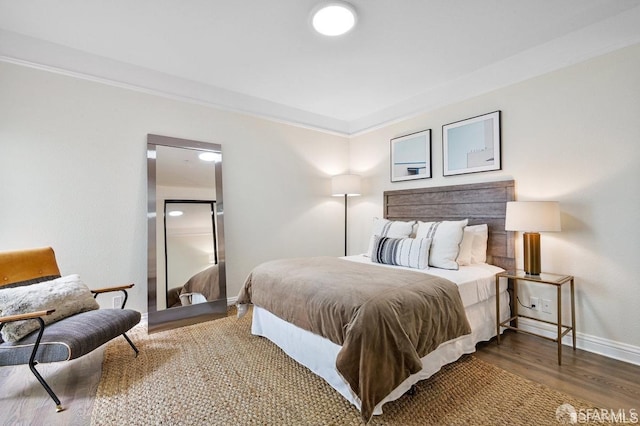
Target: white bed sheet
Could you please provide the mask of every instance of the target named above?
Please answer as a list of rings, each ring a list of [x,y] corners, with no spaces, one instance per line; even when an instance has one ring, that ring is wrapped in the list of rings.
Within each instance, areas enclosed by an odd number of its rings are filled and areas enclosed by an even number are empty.
[[[484,263],[465,266],[460,266],[458,270],[448,270],[431,267],[423,270],[405,267],[382,264],[376,263],[371,261],[370,257],[363,255],[346,256],[343,259],[360,263],[365,263],[380,267],[388,268],[403,269],[416,272],[420,272],[441,277],[449,280],[458,285],[459,290],[464,307],[470,306],[481,301],[487,300],[491,296],[495,295],[495,274],[505,271],[502,268],[492,265]],[[501,280],[500,285],[500,292],[506,291],[507,286],[507,280]]]
[[[472,333],[444,343],[436,349],[422,358],[423,369],[408,378],[375,407],[374,415],[382,415],[382,407],[384,403],[398,399],[417,382],[430,377],[447,364],[456,360],[462,355],[474,352],[476,343],[491,339],[496,333],[495,274],[504,270],[493,265],[479,264],[462,267],[460,271],[449,271],[433,268],[423,271],[430,274],[441,276],[455,282],[461,289],[466,314],[472,329]],[[273,342],[292,358],[322,378],[360,410],[360,401],[336,369],[336,359],[341,347],[327,339],[300,328],[283,320],[258,306],[253,308],[252,334],[262,336]],[[507,285],[506,280],[500,283],[500,291],[501,321],[510,317],[509,295],[506,291]],[[348,260],[371,263],[370,259],[364,256],[349,256]],[[480,300],[474,303],[469,301]]]

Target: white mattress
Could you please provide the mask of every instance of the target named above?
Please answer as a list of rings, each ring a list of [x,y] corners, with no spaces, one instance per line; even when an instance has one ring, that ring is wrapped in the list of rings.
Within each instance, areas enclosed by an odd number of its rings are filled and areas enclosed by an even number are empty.
[[[448,270],[437,268],[431,268],[422,270],[404,267],[374,263],[368,256],[362,255],[351,256],[343,257],[343,259],[361,263],[367,263],[379,267],[388,268],[403,269],[416,272],[420,272],[441,277],[450,280],[458,285],[459,290],[464,307],[470,306],[481,301],[487,300],[491,296],[495,295],[495,275],[500,272],[504,271],[502,268],[484,263],[467,266],[460,266],[459,270]],[[500,286],[500,292],[504,292],[507,287],[507,280],[502,280]]]
[[[376,406],[374,415],[382,414],[383,404],[401,397],[414,383],[432,376],[443,366],[458,359],[461,355],[474,352],[477,342],[489,340],[496,334],[495,274],[504,270],[493,265],[484,264],[461,267],[458,271],[449,271],[433,268],[423,271],[430,274],[441,276],[455,282],[459,287],[465,309],[472,330],[471,334],[443,343],[434,351],[422,358],[423,369],[409,377]],[[295,360],[306,367],[329,383],[339,393],[360,410],[360,401],[337,371],[335,366],[337,355],[342,347],[329,340],[300,328],[283,320],[258,306],[254,306],[253,312],[252,333],[269,339]],[[506,290],[507,284],[505,279],[500,285],[501,320],[506,320],[509,316],[509,296]],[[371,263],[370,259],[364,256],[349,256],[348,260]],[[386,266],[373,263],[381,268]]]

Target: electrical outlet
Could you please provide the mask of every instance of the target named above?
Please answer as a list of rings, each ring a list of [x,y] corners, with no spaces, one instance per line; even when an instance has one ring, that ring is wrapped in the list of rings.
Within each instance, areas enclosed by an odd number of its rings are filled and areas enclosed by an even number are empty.
[[[122,304],[123,298],[122,296],[114,296],[112,300],[113,307],[114,309],[118,309],[120,308]]]
[[[539,299],[538,297],[531,297],[530,300],[530,306],[532,310],[538,311],[540,310],[540,306]]]
[[[549,299],[542,299],[542,312],[548,313],[552,313],[551,308],[551,300]]]

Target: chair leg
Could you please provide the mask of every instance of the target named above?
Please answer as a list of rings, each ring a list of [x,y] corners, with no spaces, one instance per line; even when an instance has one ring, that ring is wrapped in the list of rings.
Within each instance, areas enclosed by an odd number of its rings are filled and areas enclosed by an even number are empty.
[[[34,345],[28,364],[31,371],[35,376],[56,404],[56,412],[60,412],[64,410],[59,399],[53,391],[35,368],[36,363],[35,358],[45,326],[44,321],[40,317],[36,318],[39,321],[40,325],[39,333]]]
[[[135,357],[137,357],[139,353],[139,351],[132,341],[130,339],[126,334],[127,333],[123,333],[122,335],[127,341],[135,352]]]
[[[36,363],[29,363],[29,367],[32,372],[56,404],[56,412],[60,412],[64,410],[59,399],[53,391],[35,368]]]

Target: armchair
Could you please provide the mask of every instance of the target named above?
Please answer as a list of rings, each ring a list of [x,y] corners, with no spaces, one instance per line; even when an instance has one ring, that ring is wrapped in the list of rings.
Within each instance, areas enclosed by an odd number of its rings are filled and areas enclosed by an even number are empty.
[[[19,321],[36,321],[37,328],[25,336],[15,341],[3,341],[0,335],[0,366],[27,364],[32,372],[56,404],[56,411],[63,411],[60,400],[35,368],[36,364],[71,360],[85,355],[114,338],[122,334],[137,355],[139,351],[125,333],[140,321],[141,316],[139,312],[124,308],[128,296],[126,290],[132,288],[134,284],[93,290],[89,290],[95,299],[98,295],[119,290],[125,294],[121,309],[94,309],[81,312],[50,322],[56,315],[56,309],[60,306],[47,306],[47,301],[40,301],[44,306],[31,312],[15,312],[17,306],[10,306],[15,289],[23,290],[24,286],[47,285],[60,276],[53,248],[44,248],[16,251],[0,252],[0,331],[9,324]],[[53,281],[52,288],[56,286],[57,281]]]

